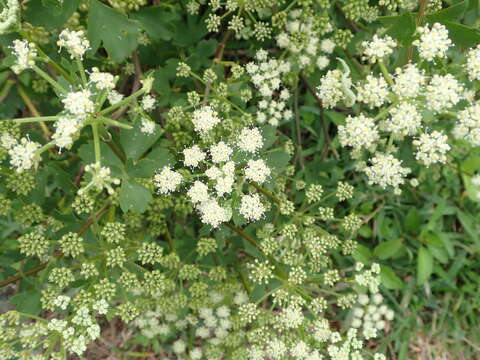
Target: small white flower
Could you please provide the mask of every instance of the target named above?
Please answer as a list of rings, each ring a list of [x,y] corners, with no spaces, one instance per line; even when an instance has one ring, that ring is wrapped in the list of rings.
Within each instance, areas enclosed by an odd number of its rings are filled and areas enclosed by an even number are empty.
[[[245,176],[247,180],[253,181],[261,184],[267,180],[271,173],[270,169],[267,165],[264,160],[261,159],[257,160],[249,160],[245,169]]]
[[[363,148],[371,148],[378,140],[380,138],[377,127],[373,119],[360,114],[359,116],[354,117],[348,116],[345,124],[338,127],[339,138],[341,146],[349,146],[356,150],[360,150]]]
[[[452,45],[452,41],[448,38],[448,31],[445,26],[439,23],[434,23],[431,29],[428,28],[428,24],[424,27],[417,28],[417,32],[421,35],[419,40],[415,40],[412,44],[418,47],[420,57],[428,61],[433,61],[435,57],[444,58],[448,49]]]
[[[364,170],[369,180],[369,184],[376,184],[383,188],[390,186],[394,188],[397,188],[404,183],[406,175],[407,175],[412,171],[408,168],[401,167],[401,161],[397,159],[390,154],[376,154],[370,161],[372,165],[368,167]]]
[[[14,40],[12,47],[13,53],[16,57],[15,63],[12,67],[12,70],[17,74],[21,73],[24,70],[32,67],[36,64],[34,59],[37,55],[37,52],[35,48],[35,44],[29,42],[25,40]]]
[[[371,63],[375,63],[379,60],[382,60],[393,53],[393,49],[396,47],[397,43],[388,35],[382,38],[381,38],[376,35],[374,35],[371,41],[365,41],[361,44],[364,47],[363,58],[367,60]]]
[[[37,151],[41,146],[41,145],[35,142],[31,141],[26,138],[22,138],[19,143],[17,143],[10,148],[8,152],[11,158],[10,163],[19,173],[31,169],[35,165],[38,160]]]
[[[382,105],[389,100],[387,98],[389,94],[388,84],[383,77],[375,77],[371,75],[368,75],[363,85],[357,88],[357,100],[367,104],[370,108],[383,106]]]
[[[211,156],[212,162],[215,163],[225,162],[229,160],[233,152],[232,148],[226,144],[222,141],[221,140],[218,144],[211,146],[209,151]]]
[[[82,125],[82,121],[78,119],[73,118],[61,117],[55,123],[56,132],[52,135],[52,139],[55,140],[55,144],[60,148],[64,148],[69,149],[72,145],[74,140],[74,136],[78,133]]]
[[[196,132],[205,133],[209,131],[214,127],[221,121],[217,113],[212,107],[208,106],[203,106],[203,107],[194,111],[192,121]]]
[[[260,219],[265,213],[266,209],[261,200],[258,194],[253,194],[249,195],[243,195],[241,201],[239,211],[242,216],[249,221],[255,221]]]
[[[153,134],[155,130],[155,122],[145,117],[142,117],[141,122],[141,127],[140,129],[142,133],[149,134]]]
[[[392,132],[394,135],[403,136],[412,135],[416,134],[422,122],[422,117],[418,112],[416,107],[412,104],[407,102],[402,102],[390,110],[390,118],[387,119],[385,124],[387,130]]]
[[[469,50],[467,57],[467,61],[465,65],[465,68],[470,80],[472,81],[475,80],[480,80],[480,45],[477,45],[477,47]]]
[[[71,92],[66,95],[62,100],[66,111],[71,114],[82,119],[86,118],[88,114],[94,111],[94,103],[90,98],[92,94],[89,90],[86,89],[75,92]]]
[[[417,139],[413,141],[413,145],[417,147],[416,159],[423,162],[427,167],[435,163],[445,163],[447,159],[446,154],[450,149],[450,147],[447,142],[449,138],[441,132],[437,131],[433,131],[432,133],[428,134],[427,133],[423,134]]]
[[[144,96],[141,101],[141,106],[144,111],[148,112],[154,109],[156,101],[154,97],[148,94]]]
[[[230,217],[226,209],[219,205],[217,201],[212,199],[203,202],[199,205],[198,209],[201,217],[201,221],[206,224],[210,225],[214,228],[218,227],[222,223],[228,221]]]
[[[423,70],[418,69],[415,64],[409,64],[402,68],[397,68],[395,72],[394,84],[392,87],[393,92],[397,95],[402,98],[414,98],[419,95],[426,80]]]
[[[65,47],[70,54],[72,58],[77,57],[82,58],[86,51],[90,49],[90,44],[86,37],[84,30],[72,31],[65,29],[60,33],[59,38],[57,42],[57,46],[61,47]]]
[[[78,190],[78,194],[81,195],[85,192],[92,187],[98,191],[102,191],[103,189],[107,190],[109,194],[113,194],[114,192],[112,185],[120,185],[120,180],[111,176],[111,170],[107,167],[102,167],[98,162],[93,164],[88,164],[85,168],[86,172],[91,174],[92,180],[84,187]]]
[[[335,48],[336,46],[335,42],[330,39],[325,39],[321,41],[320,45],[320,49],[324,52],[328,54],[331,54]]]
[[[197,180],[193,184],[189,190],[188,189],[187,195],[190,199],[193,204],[195,204],[203,202],[208,200],[209,199],[208,190],[208,186],[203,183],[202,182]]]
[[[159,173],[154,176],[154,182],[160,194],[166,194],[175,191],[181,183],[183,178],[181,174],[172,170],[170,167],[166,166]]]
[[[464,92],[464,87],[455,78],[452,74],[440,75],[435,74],[432,78],[429,85],[426,88],[426,98],[427,106],[432,110],[436,112],[447,110],[455,105],[462,100],[462,95]]]
[[[204,161],[206,157],[206,154],[202,151],[198,145],[193,145],[192,147],[184,149],[183,151],[184,159],[184,165],[187,166],[192,167],[196,167],[198,166],[200,162]]]
[[[111,105],[114,105],[123,100],[124,95],[120,93],[115,90],[113,90],[109,92],[107,96],[108,100]]]
[[[112,74],[105,72],[100,72],[98,68],[97,67],[93,67],[91,73],[89,74],[90,82],[94,84],[97,89],[104,90],[112,90],[115,86],[115,78]]]
[[[255,127],[251,129],[246,128],[241,131],[237,144],[241,150],[247,152],[254,153],[261,149],[263,145],[263,138],[261,134],[259,129]]]

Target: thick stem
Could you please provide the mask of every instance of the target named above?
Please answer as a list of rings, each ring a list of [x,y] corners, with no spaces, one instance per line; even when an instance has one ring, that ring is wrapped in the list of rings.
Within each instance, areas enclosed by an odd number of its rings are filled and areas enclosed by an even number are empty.
[[[130,125],[126,124],[120,122],[106,117],[101,116],[97,118],[99,119],[98,120],[105,124],[129,130],[133,129],[134,128]]]
[[[379,59],[378,63],[381,71],[385,79],[390,86],[394,86],[394,82],[383,61]]]
[[[84,86],[85,87],[87,86],[88,82],[86,76],[85,70],[83,66],[83,64],[81,60],[77,55],[75,58],[75,59],[77,66],[78,67],[81,79]]]
[[[53,121],[57,120],[61,117],[59,116],[40,116],[36,117],[32,117],[18,118],[11,120],[14,121],[16,123],[30,123],[34,122]]]
[[[99,112],[100,115],[105,115],[119,108],[135,99],[144,94],[144,89],[141,89],[119,102],[106,108]]]
[[[280,199],[279,199],[269,192],[256,183],[254,182],[249,183],[256,189],[268,198],[278,204],[280,204],[281,203]]]
[[[95,122],[94,121],[91,125],[92,127],[94,142],[95,162],[101,165],[101,156],[100,143],[100,139],[98,129],[98,124]]]

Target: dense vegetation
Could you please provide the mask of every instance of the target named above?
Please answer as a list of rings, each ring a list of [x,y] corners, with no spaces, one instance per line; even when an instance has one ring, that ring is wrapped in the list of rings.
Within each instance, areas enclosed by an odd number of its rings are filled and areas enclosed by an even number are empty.
[[[0,0],[0,359],[116,359],[243,360],[478,359],[480,351],[480,226],[479,222],[480,184],[480,9],[476,0],[30,0]]]

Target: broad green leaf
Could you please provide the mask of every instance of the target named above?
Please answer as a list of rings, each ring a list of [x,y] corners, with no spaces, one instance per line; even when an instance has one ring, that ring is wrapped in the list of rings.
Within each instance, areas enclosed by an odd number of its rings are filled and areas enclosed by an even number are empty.
[[[145,157],[141,159],[136,163],[131,162],[127,163],[127,172],[130,176],[135,177],[150,177],[154,175],[157,171],[161,169],[165,166],[173,166],[175,163],[175,159],[167,149],[162,147],[158,147],[153,150]]]
[[[416,273],[417,283],[420,285],[424,284],[430,277],[433,271],[433,259],[432,255],[428,249],[424,247],[421,247],[418,253],[417,262],[417,275]]]
[[[418,211],[415,207],[412,207],[407,214],[407,215],[404,222],[405,228],[408,232],[418,234],[421,230],[421,225],[422,221],[420,215]]]
[[[457,216],[461,224],[465,231],[470,237],[473,241],[477,243],[477,244],[480,243],[480,232],[477,225],[478,223],[475,217],[459,209],[457,209]]]
[[[265,125],[260,128],[264,142],[262,149],[266,150],[272,146],[278,138],[276,134],[277,134],[277,128],[273,126],[267,125]]]
[[[416,29],[415,20],[414,16],[410,13],[406,12],[398,18],[398,20],[391,26],[387,29],[387,34],[398,40],[401,44],[405,45],[409,45],[413,40],[413,36]]]
[[[116,62],[122,62],[137,48],[139,31],[137,23],[127,18],[127,16],[114,9],[107,6],[96,0],[90,0],[90,10],[87,23],[88,33],[88,38],[90,41],[92,52],[96,51],[102,43],[110,57]]]
[[[155,40],[162,40],[167,41],[171,40],[175,30],[174,21],[179,18],[178,14],[173,12],[169,11],[167,7],[154,6],[150,7],[144,7],[137,12],[130,15],[131,18],[137,20],[142,28],[146,31],[151,38]]]
[[[123,169],[123,164],[121,160],[117,156],[110,148],[110,147],[103,142],[102,141],[100,145],[101,153],[101,157],[102,165],[104,165],[111,168],[114,167],[119,169]],[[78,151],[79,156],[83,160],[85,164],[94,163],[95,161],[94,146],[93,141],[88,142],[88,143],[81,146]]]
[[[40,0],[29,0],[24,15],[26,21],[35,26],[42,26],[49,30],[62,27],[65,23],[72,15],[78,7],[80,0],[65,0],[62,5],[58,4],[47,4]]]
[[[380,259],[384,260],[394,256],[397,252],[399,252],[402,247],[403,243],[403,239],[399,238],[398,239],[386,241],[376,246],[374,250],[374,255]]]
[[[426,20],[430,23],[449,21],[453,20],[457,20],[462,17],[466,10],[467,9],[468,1],[464,0],[447,8],[441,10],[430,14],[426,14]]]
[[[40,300],[41,296],[40,292],[36,291],[25,291],[13,296],[10,300],[11,303],[16,305],[15,310],[21,312],[27,313],[28,314],[37,315],[42,309]]]
[[[151,193],[142,185],[130,179],[124,179],[121,186],[119,196],[120,207],[124,213],[131,211],[139,213],[143,213],[146,209],[148,205],[152,198]]]
[[[137,118],[133,125],[133,129],[129,130],[123,128],[120,132],[120,142],[125,153],[127,158],[135,161],[141,158],[142,155],[157,141],[161,134],[161,128],[156,124],[153,133],[146,133],[142,132],[141,127],[142,127],[141,123],[140,118]]]
[[[390,267],[385,265],[381,265],[380,277],[381,283],[384,286],[388,289],[394,290],[398,290],[403,288],[405,284],[404,283],[395,273],[393,269]]]
[[[480,30],[461,24],[456,23],[449,21],[443,21],[442,23],[445,25],[449,32],[449,36],[452,40],[455,45],[460,46],[467,47],[471,47],[477,45],[480,41]]]
[[[290,155],[284,151],[282,150],[276,150],[267,154],[265,157],[267,163],[270,167],[274,168],[277,172],[281,172],[282,170],[286,168],[289,163],[290,159]]]
[[[371,262],[372,254],[369,248],[363,245],[359,244],[356,248],[352,255],[355,260],[364,264],[368,264]]]

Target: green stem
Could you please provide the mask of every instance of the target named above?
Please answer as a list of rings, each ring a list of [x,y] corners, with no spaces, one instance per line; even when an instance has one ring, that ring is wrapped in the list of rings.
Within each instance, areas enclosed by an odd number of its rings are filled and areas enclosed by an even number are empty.
[[[84,86],[85,87],[86,87],[88,83],[82,61],[81,60],[77,55],[75,58],[80,74],[81,79]]]
[[[94,141],[95,161],[97,163],[101,165],[101,159],[100,140],[98,128],[98,124],[95,122],[94,122],[91,124],[93,133]]]
[[[99,119],[98,120],[105,124],[112,126],[116,126],[117,127],[129,130],[133,129],[134,128],[130,125],[125,124],[120,122],[106,117],[101,116],[97,118]]]
[[[379,60],[378,63],[381,71],[385,79],[390,86],[393,86],[394,84],[393,80],[384,63],[382,60]]]
[[[56,81],[49,75],[41,69],[36,65],[35,64],[32,68],[36,73],[48,82],[59,92],[63,94],[68,94],[68,91],[64,88]]]
[[[14,121],[16,123],[29,123],[33,122],[52,121],[59,120],[60,116],[41,116],[39,117],[34,117],[18,118],[11,120]]]
[[[142,88],[126,98],[119,102],[106,108],[99,112],[100,115],[105,115],[119,108],[133,100],[144,94],[145,90]]]
[[[36,151],[37,155],[39,155],[46,151],[55,146],[55,142],[53,141],[46,144],[41,147]]]
[[[249,183],[256,189],[268,198],[278,204],[280,204],[281,203],[280,199],[279,199],[271,193],[260,186],[256,183],[254,182]]]
[[[230,223],[225,223],[226,226],[233,230],[239,235],[246,240],[251,244],[258,249],[259,249],[259,246],[254,239],[247,234],[242,230],[236,226]]]

